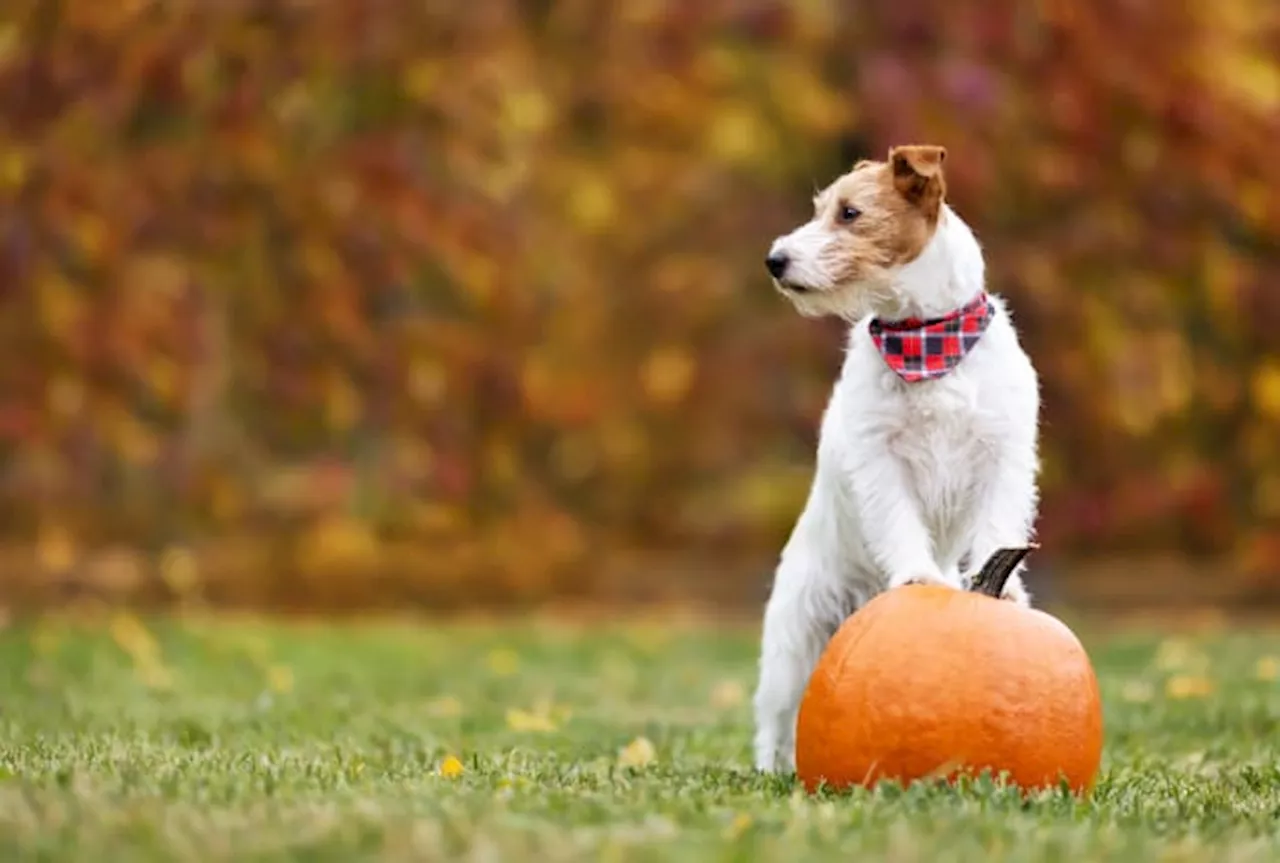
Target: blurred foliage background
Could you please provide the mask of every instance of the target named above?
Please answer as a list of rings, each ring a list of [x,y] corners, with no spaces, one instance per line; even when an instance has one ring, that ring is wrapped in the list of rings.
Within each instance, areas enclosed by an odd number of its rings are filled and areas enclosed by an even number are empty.
[[[770,240],[808,215],[810,193],[860,158],[908,141],[946,144],[952,201],[985,243],[992,288],[1008,296],[1045,388],[1042,559],[1056,591],[1089,581],[1169,595],[1172,571],[1249,603],[1280,593],[1280,7],[1268,0],[866,0],[631,0],[613,5],[579,0],[279,0],[7,0],[0,18],[0,594],[11,603],[92,594],[141,601],[193,596],[215,603],[326,608],[516,602],[571,597],[656,598],[699,591],[756,605],[808,486],[818,421],[841,355],[841,326],[800,319],[770,288],[761,261]]]

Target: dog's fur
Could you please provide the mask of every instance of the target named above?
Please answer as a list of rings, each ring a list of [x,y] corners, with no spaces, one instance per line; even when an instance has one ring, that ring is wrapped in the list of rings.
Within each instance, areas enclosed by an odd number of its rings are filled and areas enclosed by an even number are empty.
[[[994,550],[1029,543],[1037,510],[1039,388],[1035,370],[1020,344],[1002,299],[992,296],[996,313],[984,335],[959,366],[941,378],[912,383],[902,381],[881,358],[867,330],[870,319],[936,318],[963,306],[984,290],[984,260],[972,231],[945,202],[944,149],[933,145],[892,148],[887,162],[863,161],[816,196],[813,219],[774,241],[769,262],[778,289],[805,315],[837,315],[853,322],[844,363],[821,425],[816,471],[805,507],[781,555],[764,620],[756,715],[755,760],[759,770],[794,770],[794,729],[798,705],[816,660],[832,633],[847,616],[880,591],[909,583],[937,583],[962,588]],[[1003,597],[1025,605],[1030,602],[1019,573],[1014,573]]]

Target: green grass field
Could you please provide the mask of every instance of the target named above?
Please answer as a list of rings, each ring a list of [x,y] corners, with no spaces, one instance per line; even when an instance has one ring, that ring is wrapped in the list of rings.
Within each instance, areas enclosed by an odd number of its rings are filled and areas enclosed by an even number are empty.
[[[754,629],[673,623],[382,625],[270,624],[208,620],[150,625],[124,617],[91,623],[10,624],[0,635],[0,859],[79,860],[191,859],[653,861],[684,860],[1085,861],[1280,860],[1280,634],[1238,632],[1191,637],[1115,634],[1086,637],[1102,678],[1108,727],[1103,776],[1091,801],[1050,794],[1028,801],[990,782],[808,798],[789,780],[758,777],[749,768],[750,705],[756,647]]]

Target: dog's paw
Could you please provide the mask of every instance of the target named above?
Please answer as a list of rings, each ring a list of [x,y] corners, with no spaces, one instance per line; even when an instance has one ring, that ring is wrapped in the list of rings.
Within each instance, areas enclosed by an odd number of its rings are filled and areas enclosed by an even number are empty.
[[[758,772],[762,773],[784,775],[795,773],[795,766],[794,749],[769,747],[757,748],[755,755],[755,767]]]
[[[754,761],[757,771],[764,773],[787,774],[795,772],[795,748],[794,741],[783,736],[772,733],[768,730],[762,730],[756,736],[754,743]]]
[[[896,578],[890,578],[889,587],[891,589],[908,585],[934,585],[948,587],[955,589],[963,589],[963,585],[957,576],[950,576],[939,571],[935,570],[927,572],[919,572]]]

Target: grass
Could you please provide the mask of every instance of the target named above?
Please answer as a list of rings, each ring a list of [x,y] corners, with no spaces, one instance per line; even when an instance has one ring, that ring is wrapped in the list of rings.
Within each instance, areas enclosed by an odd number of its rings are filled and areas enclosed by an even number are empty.
[[[1280,853],[1280,635],[1240,632],[1186,638],[1134,633],[1087,637],[1103,684],[1108,735],[1103,777],[1087,802],[1052,792],[1025,802],[1012,790],[984,780],[959,787],[886,788],[843,796],[806,797],[790,780],[757,776],[749,769],[750,693],[754,670],[754,629],[671,623],[379,625],[273,624],[209,620],[154,622],[119,617],[98,622],[46,621],[0,629],[0,859],[447,860],[771,860],[1002,861],[1277,860]]]

